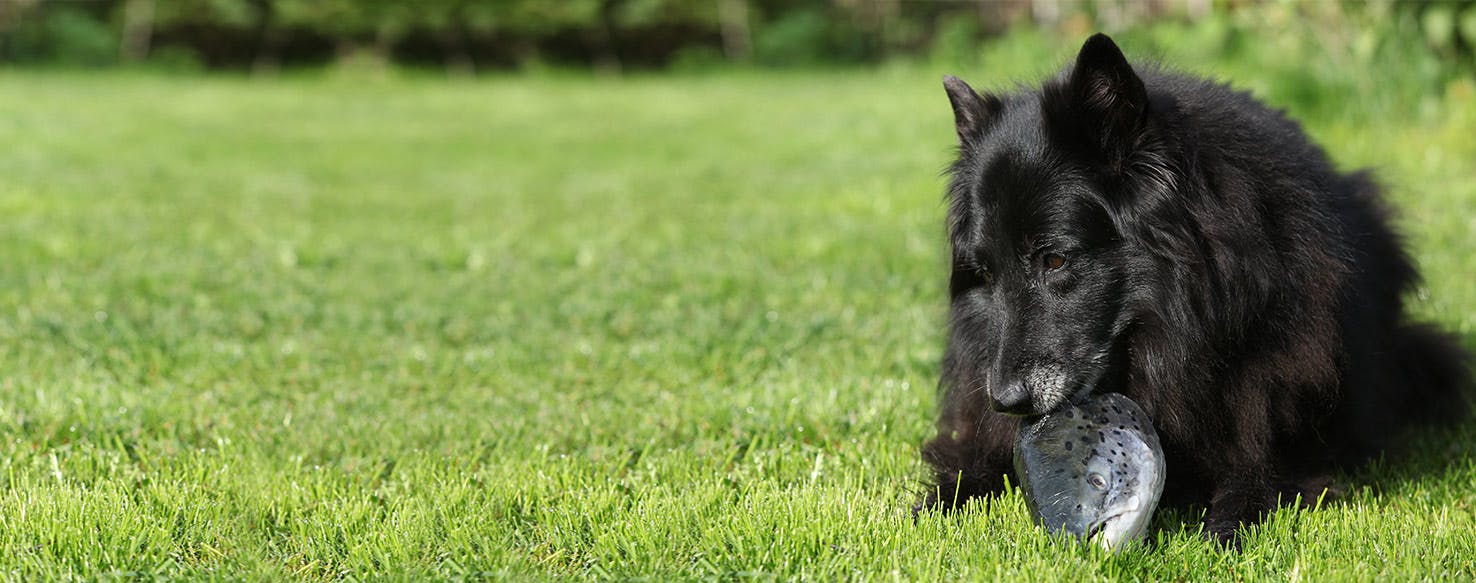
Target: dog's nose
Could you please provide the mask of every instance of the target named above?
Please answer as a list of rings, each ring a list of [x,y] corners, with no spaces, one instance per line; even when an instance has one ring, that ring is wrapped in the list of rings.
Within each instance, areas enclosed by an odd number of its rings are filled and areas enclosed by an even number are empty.
[[[990,404],[992,409],[1003,413],[1021,415],[1033,412],[1030,394],[1025,385],[1022,381],[1012,381],[1003,384],[998,390],[990,395]]]

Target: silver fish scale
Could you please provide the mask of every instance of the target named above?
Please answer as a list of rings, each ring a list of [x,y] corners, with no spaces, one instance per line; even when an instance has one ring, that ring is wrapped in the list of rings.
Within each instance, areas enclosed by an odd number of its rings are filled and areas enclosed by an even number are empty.
[[[1117,548],[1131,540],[1141,538],[1161,496],[1166,474],[1162,449],[1150,419],[1135,402],[1122,395],[1111,393],[1092,397],[1051,414],[1020,424],[1015,449],[1015,469],[1036,521],[1050,531],[1085,538],[1095,537],[1108,548]]]

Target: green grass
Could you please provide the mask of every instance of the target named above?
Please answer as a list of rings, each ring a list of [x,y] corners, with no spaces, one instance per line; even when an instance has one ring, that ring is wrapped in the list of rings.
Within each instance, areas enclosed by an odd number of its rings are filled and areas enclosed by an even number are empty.
[[[1243,553],[1219,552],[1199,536],[1193,513],[1164,512],[1155,523],[1156,547],[1112,555],[1051,539],[1031,525],[1020,496],[913,524],[907,512],[923,476],[915,448],[930,435],[943,312],[942,169],[950,153],[952,126],[935,67],[913,65],[868,72],[741,73],[613,80],[496,77],[474,82],[300,78],[278,80],[0,72],[0,301],[0,574],[11,579],[155,576],[331,579],[383,575],[430,577],[1058,579],[1402,579],[1476,577],[1476,426],[1422,437],[1412,458],[1347,477],[1348,495],[1315,511],[1282,510],[1247,535]],[[1384,99],[1379,83],[1335,109],[1336,96],[1313,87],[1319,107],[1298,111],[1341,163],[1379,165],[1429,280],[1414,309],[1475,341],[1476,96],[1468,79],[1421,103]],[[1030,60],[989,59],[964,76],[992,86],[1058,61],[1038,53]],[[1193,63],[1276,97],[1280,86],[1253,63]]]

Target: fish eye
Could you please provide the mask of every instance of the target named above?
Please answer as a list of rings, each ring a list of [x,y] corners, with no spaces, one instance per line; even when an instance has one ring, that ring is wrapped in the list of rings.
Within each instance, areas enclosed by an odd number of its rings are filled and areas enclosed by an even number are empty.
[[[1101,490],[1106,488],[1106,480],[1101,474],[1093,473],[1088,476],[1087,482],[1094,488]]]

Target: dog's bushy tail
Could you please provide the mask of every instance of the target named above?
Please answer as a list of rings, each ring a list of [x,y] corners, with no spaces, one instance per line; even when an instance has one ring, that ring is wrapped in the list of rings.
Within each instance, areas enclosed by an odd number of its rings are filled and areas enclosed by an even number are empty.
[[[1339,457],[1344,467],[1355,467],[1381,455],[1391,453],[1397,456],[1408,453],[1406,436],[1417,429],[1451,425],[1467,417],[1472,408],[1472,382],[1469,355],[1457,338],[1430,325],[1401,322],[1393,325],[1372,356],[1381,362],[1357,372],[1345,381],[1345,387],[1354,391],[1343,403],[1344,418],[1338,429],[1344,436],[1346,446]]]
[[[1406,427],[1454,423],[1463,419],[1470,413],[1472,395],[1471,356],[1463,347],[1458,338],[1431,325],[1416,323],[1402,323],[1395,330],[1396,337],[1392,339],[1393,361],[1397,378],[1404,384],[1403,390],[1397,391],[1398,401],[1393,403]]]

